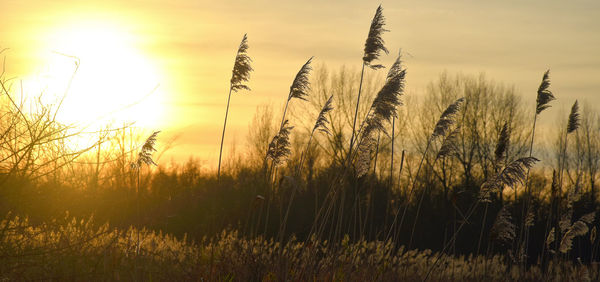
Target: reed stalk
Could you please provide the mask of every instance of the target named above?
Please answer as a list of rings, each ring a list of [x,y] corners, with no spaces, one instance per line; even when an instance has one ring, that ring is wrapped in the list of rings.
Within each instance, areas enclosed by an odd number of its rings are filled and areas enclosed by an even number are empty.
[[[222,152],[225,134],[227,122],[231,96],[232,92],[236,92],[243,89],[246,90],[251,90],[247,85],[243,84],[248,81],[250,77],[250,72],[253,70],[250,64],[252,60],[250,58],[247,54],[248,45],[247,40],[247,36],[245,33],[240,44],[237,52],[231,77],[224,122],[220,145],[217,175],[217,178],[220,182],[220,179]]]

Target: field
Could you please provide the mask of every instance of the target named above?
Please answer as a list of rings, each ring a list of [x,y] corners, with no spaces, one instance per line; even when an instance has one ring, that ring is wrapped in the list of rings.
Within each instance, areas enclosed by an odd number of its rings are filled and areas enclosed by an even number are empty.
[[[513,87],[481,75],[441,73],[418,98],[405,91],[411,68],[400,52],[391,66],[379,65],[380,56],[389,52],[384,43],[385,19],[381,5],[375,12],[364,47],[361,71],[344,67],[334,70],[309,58],[296,73],[279,112],[271,106],[257,107],[242,150],[227,150],[227,118],[238,95],[247,92],[253,69],[249,36],[243,35],[234,62],[221,134],[218,165],[208,167],[193,158],[181,163],[160,160],[160,156],[170,145],[161,133],[129,124],[87,130],[57,120],[62,103],[50,104],[17,91],[16,80],[0,75],[0,248],[0,280],[234,281],[485,281],[598,281],[600,277],[596,187],[600,168],[600,115],[593,104],[568,101],[570,111],[548,128],[547,114],[562,98],[552,91],[550,70],[540,70],[536,93],[520,93]],[[535,106],[523,102],[523,95],[535,96]]]

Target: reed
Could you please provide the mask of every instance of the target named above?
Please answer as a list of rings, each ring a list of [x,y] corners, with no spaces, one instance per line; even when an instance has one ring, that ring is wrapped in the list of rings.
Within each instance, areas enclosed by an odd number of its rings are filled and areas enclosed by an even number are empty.
[[[247,36],[245,33],[239,47],[235,59],[234,66],[232,72],[232,76],[230,80],[230,87],[227,102],[225,117],[221,140],[219,152],[218,168],[217,173],[217,179],[220,180],[221,164],[222,152],[225,134],[230,103],[231,96],[232,92],[237,92],[240,90],[251,90],[245,83],[249,80],[250,76],[250,72],[253,70],[250,64],[252,61],[247,53],[248,47]]]
[[[491,201],[490,196],[493,193],[497,193],[506,187],[506,186],[511,187],[519,183],[523,184],[525,182],[526,170],[531,168],[539,160],[534,157],[524,157],[513,161],[504,167],[505,168],[493,177],[486,180],[481,186],[477,201],[471,205],[471,206],[464,217],[462,222],[455,231],[450,240],[446,243],[441,251],[433,262],[429,267],[424,280],[427,280],[438,263],[441,257],[441,254],[445,253],[449,246],[455,243],[458,234],[469,220],[480,203],[488,203]]]
[[[406,199],[410,199],[415,188],[418,176],[424,160],[430,147],[432,142],[436,140],[436,137],[445,136],[451,126],[456,123],[455,118],[461,106],[465,99],[461,97],[447,107],[438,120],[431,135],[428,139],[426,147],[423,153],[414,177],[412,183],[412,184]],[[401,206],[399,206],[395,213],[394,218],[387,234],[386,240],[390,239],[392,234],[394,234],[394,241],[396,241],[396,232],[394,232]],[[401,230],[408,207],[408,203],[406,203],[399,223],[397,229],[397,230]],[[416,223],[417,218],[415,218]]]
[[[139,152],[136,161],[130,165],[136,171],[136,214],[138,226],[136,243],[135,250],[136,255],[135,264],[135,269],[136,277],[139,276],[138,256],[140,252],[141,243],[140,238],[141,219],[140,206],[140,181],[141,169],[142,165],[157,165],[152,158],[152,154],[156,151],[155,146],[157,140],[157,136],[160,131],[156,131],[149,136],[144,143],[141,148]]]
[[[529,148],[529,156],[531,157],[533,154],[533,147],[538,115],[540,115],[542,111],[550,107],[550,102],[556,99],[554,95],[549,88],[551,84],[550,77],[550,70],[547,70],[543,75],[542,80],[538,88],[537,92],[536,105],[536,109],[534,115],[531,137]],[[529,169],[527,172],[527,180],[525,184],[526,196],[527,196],[523,209],[524,213],[529,214],[531,207],[531,192],[529,182]],[[528,250],[529,244],[529,230],[528,226],[525,226],[525,222],[523,220],[521,224],[521,229],[524,233],[524,242],[518,242],[518,244],[525,244],[524,251]]]
[[[356,107],[353,120],[352,131],[348,156],[351,157],[354,144],[354,138],[356,134],[356,125],[361,94],[364,75],[365,65],[375,70],[382,68],[384,67],[380,64],[373,64],[373,61],[378,59],[382,51],[387,54],[389,52],[385,46],[382,34],[388,30],[384,29],[385,23],[385,19],[382,13],[383,9],[380,4],[372,20],[367,38],[365,44],[362,67],[357,98]]]
[[[561,238],[562,234],[561,231],[562,231],[559,227],[559,218],[562,212],[561,207],[562,203],[563,183],[563,173],[565,169],[567,156],[568,138],[569,134],[577,130],[580,124],[580,119],[578,101],[576,100],[573,105],[570,112],[567,123],[566,129],[564,133],[563,150],[561,156],[562,160],[560,164],[558,175],[557,185],[555,195],[555,209],[552,215],[554,218],[554,234],[555,238]],[[560,247],[560,243],[555,244],[555,248],[554,252],[558,254]]]
[[[500,164],[502,161],[507,159],[507,151],[510,141],[510,134],[508,128],[508,123],[505,122],[499,134],[498,139],[494,153],[495,160],[494,165],[494,170],[496,174],[500,168]],[[479,254],[486,222],[487,218],[488,210],[489,206],[489,202],[485,203],[484,213],[482,221],[479,239],[477,249],[477,254]],[[510,216],[509,210],[505,210],[506,205],[505,207],[503,203],[503,207],[496,220],[497,223],[500,216],[504,209],[504,213],[508,213],[509,218]],[[498,195],[501,200],[502,198],[503,191],[499,191]],[[510,242],[514,241],[514,233]],[[513,234],[514,232],[514,224],[513,226]]]
[[[386,77],[385,83],[374,99],[367,115],[361,126],[357,150],[357,160],[355,164],[355,168],[356,176],[360,178],[366,174],[370,168],[371,156],[372,152],[378,150],[373,146],[378,146],[379,134],[382,132],[386,134],[385,124],[390,123],[398,116],[397,112],[397,108],[403,104],[401,98],[404,94],[406,71],[402,64],[402,54],[400,53],[390,68]],[[349,155],[348,167],[352,163],[352,155]],[[344,211],[340,209],[340,218],[337,222],[341,222],[341,217]],[[358,203],[358,189],[354,198]],[[377,139],[374,138],[377,133]],[[342,194],[342,199],[344,198],[344,194]]]
[[[269,191],[268,190],[269,196],[267,200],[267,209],[265,223],[265,233],[267,232],[267,228],[269,221],[269,212],[272,199],[271,198],[273,188],[272,185],[273,178],[275,177],[277,167],[291,154],[289,139],[290,132],[293,127],[287,125],[289,120],[285,119],[290,101],[295,98],[306,101],[310,87],[309,74],[312,69],[311,64],[313,57],[311,57],[300,69],[296,75],[291,85],[285,105],[280,126],[279,131],[273,138],[268,148],[266,155],[266,160],[271,160],[271,164],[265,173]]]
[[[289,103],[294,98],[306,101],[306,97],[307,97],[310,90],[310,86],[309,75],[312,69],[311,64],[313,57],[311,57],[301,68],[296,75],[291,85],[282,116],[282,119],[280,128],[283,128]]]
[[[312,140],[314,135],[317,131],[321,132],[325,134],[331,134],[331,133],[327,125],[330,123],[327,116],[333,109],[333,95],[331,95],[325,103],[320,112],[317,118],[306,145],[306,147],[301,156],[300,161],[296,169],[295,176],[297,179],[301,179],[301,173],[303,166],[304,158],[308,152]],[[283,241],[283,237],[285,233],[288,218],[295,195],[299,186],[295,185],[293,190],[283,219],[283,223],[279,231],[280,243]]]

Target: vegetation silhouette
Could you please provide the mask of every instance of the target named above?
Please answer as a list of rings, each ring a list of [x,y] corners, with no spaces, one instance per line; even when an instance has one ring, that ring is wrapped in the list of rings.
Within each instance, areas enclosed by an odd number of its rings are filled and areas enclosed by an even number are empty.
[[[408,68],[399,53],[385,75],[364,76],[365,65],[376,71],[384,66],[372,63],[388,51],[382,38],[385,22],[380,5],[371,23],[360,71],[345,68],[329,71],[325,65],[314,67],[312,56],[300,69],[291,84],[280,121],[269,107],[259,108],[249,129],[248,154],[221,159],[231,93],[246,89],[251,69],[246,34],[240,44],[233,69],[216,172],[193,159],[183,164],[154,161],[153,153],[166,149],[155,130],[151,135],[130,125],[91,132],[78,131],[55,120],[61,105],[44,105],[40,99],[25,100],[0,71],[0,214],[0,278],[11,280],[338,280],[570,280],[599,280],[598,258],[596,184],[600,160],[600,114],[590,105],[576,101],[554,137],[548,133],[535,136],[538,117],[556,98],[550,88],[549,70],[544,73],[538,90],[535,109],[524,104],[514,88],[478,75],[453,75],[443,72],[419,97],[405,92]],[[77,150],[68,145],[71,139],[89,137],[92,146]],[[393,165],[398,146],[402,147],[399,168]],[[301,108],[289,103],[294,99],[304,100]]]

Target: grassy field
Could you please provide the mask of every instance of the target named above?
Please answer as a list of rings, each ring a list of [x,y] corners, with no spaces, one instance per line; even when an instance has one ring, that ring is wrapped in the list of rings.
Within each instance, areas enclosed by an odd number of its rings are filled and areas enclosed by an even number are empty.
[[[343,68],[332,71],[323,66],[313,68],[312,56],[300,67],[282,104],[281,117],[270,107],[259,108],[250,123],[245,151],[223,155],[230,102],[235,103],[235,92],[246,91],[252,70],[248,37],[244,34],[234,62],[216,169],[204,167],[196,160],[167,164],[154,157],[167,147],[159,131],[151,132],[128,125],[88,132],[55,120],[61,104],[43,104],[41,99],[28,99],[12,89],[13,81],[0,74],[0,215],[0,279],[12,280],[239,281],[332,281],[449,281],[541,281],[598,281],[597,186],[600,163],[600,116],[593,106],[575,101],[553,130],[542,133],[536,127],[557,98],[551,90],[549,70],[540,74],[535,106],[525,104],[514,88],[482,76],[441,74],[418,100],[404,92],[408,69],[400,53],[385,75],[364,76],[385,67],[377,63],[380,55],[388,52],[382,36],[386,31],[382,7],[378,8],[370,25],[360,72]],[[85,148],[75,148],[73,139],[91,140]]]
[[[62,219],[39,225],[33,225],[25,219],[14,217],[2,221],[2,253],[1,278],[9,280],[149,280],[167,281],[197,280],[221,281],[318,280],[359,281],[422,280],[427,278],[433,281],[457,280],[462,281],[504,281],[508,280],[531,281],[543,280],[547,271],[555,281],[592,281],[598,278],[598,265],[585,265],[564,261],[559,263],[551,262],[545,271],[535,265],[523,271],[516,265],[511,265],[505,256],[451,256],[430,251],[395,249],[393,242],[371,241],[350,242],[346,237],[338,244],[311,239],[301,243],[293,238],[282,245],[275,241],[262,238],[246,239],[234,231],[224,231],[213,239],[193,242],[186,238],[178,239],[166,234],[132,228],[121,230],[95,224],[92,219],[80,220],[68,216]]]

